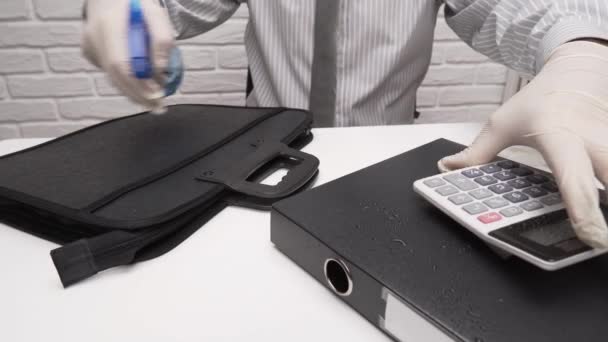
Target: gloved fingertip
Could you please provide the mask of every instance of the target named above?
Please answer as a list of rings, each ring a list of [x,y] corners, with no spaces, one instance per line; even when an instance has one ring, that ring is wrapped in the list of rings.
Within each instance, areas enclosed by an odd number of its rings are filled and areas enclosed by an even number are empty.
[[[589,237],[581,238],[582,241],[588,245],[594,248],[599,249],[603,249],[608,248],[608,233],[600,235],[596,235]]]
[[[592,247],[600,249],[608,248],[608,228],[601,212],[598,207],[597,211],[592,214],[592,219],[586,220],[584,223],[572,224],[580,240]]]
[[[147,79],[142,82],[144,91],[143,92],[143,97],[147,99],[147,100],[156,101],[164,98],[164,90],[162,86],[154,79]]]
[[[443,172],[441,173],[452,171],[446,165],[446,161],[450,161],[449,160],[450,157],[445,157],[438,161],[437,166],[440,172]]]
[[[168,112],[167,107],[160,105],[161,106],[154,107],[150,112],[151,114],[158,115],[162,115]]]
[[[162,99],[164,98],[164,91],[160,90],[151,93],[146,96],[147,99],[158,102]]]
[[[441,169],[445,170],[444,172],[452,171],[468,166],[468,152],[471,148],[468,148],[456,154],[444,157],[439,161],[438,166]]]

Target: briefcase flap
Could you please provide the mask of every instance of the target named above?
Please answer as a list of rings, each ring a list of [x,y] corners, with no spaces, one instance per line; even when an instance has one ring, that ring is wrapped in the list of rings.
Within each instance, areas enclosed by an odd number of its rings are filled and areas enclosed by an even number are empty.
[[[281,108],[253,108],[201,105],[178,105],[169,107],[165,115],[142,113],[105,122],[65,136],[35,147],[0,158],[0,197],[26,207],[95,226],[123,229],[141,228],[167,221],[206,202],[217,200],[236,192],[241,192],[250,202],[260,198],[273,200],[284,197],[296,191],[315,175],[319,160],[311,156],[287,147],[308,134],[312,121],[310,112]],[[288,177],[278,185],[279,191],[260,191],[253,182],[247,182],[249,176],[274,157],[294,158],[298,162],[294,167],[296,177]],[[217,176],[212,179],[204,177],[210,173]]]

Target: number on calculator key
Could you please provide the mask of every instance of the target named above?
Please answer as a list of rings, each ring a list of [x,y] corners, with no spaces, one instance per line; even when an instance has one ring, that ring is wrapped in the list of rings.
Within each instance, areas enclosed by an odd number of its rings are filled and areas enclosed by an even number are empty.
[[[508,185],[504,184],[496,184],[489,187],[487,188],[489,189],[495,193],[498,194],[503,194],[509,192],[513,190],[513,188]]]

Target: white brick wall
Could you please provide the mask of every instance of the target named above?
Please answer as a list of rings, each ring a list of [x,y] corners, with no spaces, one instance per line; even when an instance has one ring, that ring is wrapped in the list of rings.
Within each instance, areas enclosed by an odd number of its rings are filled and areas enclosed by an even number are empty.
[[[81,27],[80,18],[82,0],[0,0],[0,138],[58,136],[106,119],[137,112],[142,110],[121,96],[102,73],[81,57],[79,47]],[[418,105],[423,114],[419,122],[453,122],[482,120],[500,105],[506,77],[506,69],[489,61],[462,44],[440,17],[436,32],[436,39],[431,69],[418,95]],[[169,99],[169,103],[189,102],[196,103],[244,104],[247,61],[243,45],[243,34],[247,19],[247,11],[244,6],[226,23],[209,33],[181,43],[187,71],[179,94]]]
[[[507,71],[505,67],[492,62],[486,57],[476,52],[461,42],[441,17],[438,21],[435,33],[435,41],[431,66],[422,86],[418,93],[418,105],[421,116],[417,123],[483,121],[501,105],[507,77]]]

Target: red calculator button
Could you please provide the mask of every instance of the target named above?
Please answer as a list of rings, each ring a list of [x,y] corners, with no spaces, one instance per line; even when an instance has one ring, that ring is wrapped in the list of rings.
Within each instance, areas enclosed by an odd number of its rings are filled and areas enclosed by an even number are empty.
[[[484,214],[479,216],[478,218],[482,223],[487,224],[492,223],[498,221],[502,219],[501,215],[495,212],[489,212],[491,213]]]

